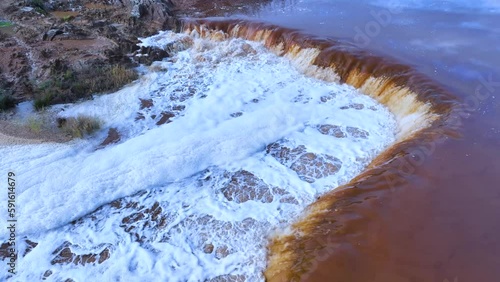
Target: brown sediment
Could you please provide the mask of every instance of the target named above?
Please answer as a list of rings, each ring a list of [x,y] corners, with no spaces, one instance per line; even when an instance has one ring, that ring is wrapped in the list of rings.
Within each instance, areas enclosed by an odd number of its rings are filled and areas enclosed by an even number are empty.
[[[153,100],[151,99],[139,99],[140,101],[140,110],[147,109],[148,109],[154,106]]]
[[[162,111],[160,120],[156,122],[156,125],[162,125],[166,123],[170,123],[171,122],[171,118],[175,117],[175,114],[171,112],[163,112]]]
[[[73,11],[55,11],[50,13],[56,18],[63,19],[69,19],[71,17],[75,17],[79,15],[79,12]]]
[[[100,3],[87,3],[83,6],[86,7],[88,9],[98,10],[103,9],[101,10],[112,9],[115,7],[112,5],[108,5]]]
[[[295,222],[286,234],[276,235],[271,241],[269,247],[268,267],[265,273],[267,281],[298,281],[306,279],[323,261],[330,259],[334,253],[341,254],[349,251],[340,242],[348,240],[353,242],[360,233],[352,231],[360,224],[370,224],[370,215],[352,211],[351,206],[364,202],[374,205],[381,192],[386,196],[395,190],[402,181],[402,174],[411,175],[415,166],[425,160],[445,138],[457,136],[459,127],[458,118],[459,108],[456,99],[445,89],[430,79],[409,67],[389,58],[379,57],[360,50],[352,45],[338,41],[305,35],[295,30],[267,24],[237,20],[186,19],[182,27],[184,32],[215,39],[230,37],[236,37],[261,42],[272,51],[291,60],[295,67],[307,75],[327,81],[349,84],[383,104],[395,115],[397,122],[397,141],[371,162],[367,169],[350,182],[324,195],[317,201],[309,206],[302,218]]]
[[[120,141],[121,137],[119,133],[116,128],[110,128],[108,131],[108,135],[98,147],[98,149],[100,149],[112,144],[116,143]]]
[[[170,0],[174,7],[173,12],[179,16],[190,16],[195,15],[198,17],[208,17],[223,16],[236,13],[249,13],[257,11],[262,8],[262,6],[272,1],[269,0],[254,0],[250,1],[246,0],[219,0],[215,1],[195,0]]]

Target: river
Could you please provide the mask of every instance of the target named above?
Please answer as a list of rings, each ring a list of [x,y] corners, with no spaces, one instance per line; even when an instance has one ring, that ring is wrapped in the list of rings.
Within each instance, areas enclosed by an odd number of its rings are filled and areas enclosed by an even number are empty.
[[[347,228],[343,234],[337,234],[328,256],[313,264],[314,268],[305,270],[309,281],[461,281],[498,281],[500,277],[500,222],[497,218],[500,210],[500,191],[498,183],[500,179],[500,68],[500,6],[498,1],[328,1],[304,0],[300,1],[275,1],[249,16],[277,25],[298,29],[305,33],[350,42],[371,53],[385,57],[392,57],[424,74],[448,89],[463,105],[460,117],[459,137],[447,139],[423,159],[408,168],[403,181],[392,188],[366,192],[367,200],[360,200],[350,207],[350,211],[335,219]],[[338,201],[350,201],[349,196],[340,195]],[[307,246],[296,252],[308,252]],[[355,198],[363,199],[363,192]]]
[[[141,78],[120,91],[77,104],[57,105],[48,110],[51,114],[70,119],[86,114],[101,120],[104,127],[121,133],[115,144],[101,146],[107,132],[101,131],[96,136],[63,144],[50,143],[0,147],[2,171],[14,170],[20,185],[17,191],[19,251],[24,253],[19,262],[19,282],[44,278],[87,280],[99,277],[104,280],[143,281],[301,281],[439,282],[498,281],[500,277],[500,188],[500,99],[497,94],[500,89],[500,4],[495,0],[461,1],[362,1],[278,0],[274,1],[216,1],[178,8],[186,15],[177,33],[167,31],[141,40],[141,45],[168,48],[172,56],[149,67],[140,66]],[[9,279],[5,265],[0,279]]]

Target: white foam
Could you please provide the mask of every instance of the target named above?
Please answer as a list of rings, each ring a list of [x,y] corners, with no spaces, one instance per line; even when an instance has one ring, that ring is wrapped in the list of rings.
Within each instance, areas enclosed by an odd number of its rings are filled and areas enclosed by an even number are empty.
[[[84,114],[96,117],[104,121],[104,128],[116,127],[123,137],[119,143],[96,151],[96,147],[105,136],[105,129],[95,138],[64,144],[52,144],[0,147],[0,172],[15,171],[17,181],[18,235],[40,243],[31,253],[19,260],[19,281],[37,280],[49,268],[55,273],[49,278],[57,280],[71,277],[79,282],[100,277],[104,280],[141,281],[200,281],[225,274],[243,274],[252,281],[263,280],[262,272],[265,266],[266,236],[276,227],[285,226],[319,195],[353,178],[378,154],[394,140],[395,119],[384,107],[348,86],[328,83],[303,76],[285,59],[268,52],[259,44],[237,39],[219,42],[195,39],[192,47],[163,62],[157,64],[138,81],[118,92],[76,105],[66,105],[58,115],[68,117]],[[320,179],[311,184],[301,180],[295,172],[264,152],[266,145],[285,138],[292,144],[306,145],[309,151],[334,156],[343,162],[337,174]],[[69,223],[116,199],[132,195],[140,191],[148,191],[146,196],[132,196],[128,198],[145,206],[160,202],[164,213],[171,213],[171,220],[163,230],[145,229],[139,232],[151,240],[146,244],[139,244],[119,226],[124,215],[106,206],[74,226]],[[240,204],[226,199],[220,189],[228,181],[224,174],[244,169],[251,172],[271,186],[285,189],[297,203],[280,203],[280,194],[270,203],[248,201]],[[95,266],[51,265],[52,252],[66,240],[82,249],[81,254],[102,251],[100,244],[109,244],[112,248],[110,260]],[[369,132],[369,138],[337,138],[319,133],[314,126],[319,124],[334,124],[346,129],[349,125]],[[215,246],[226,245],[230,253],[223,259],[204,253],[198,244],[206,235]],[[165,32],[142,41],[144,46],[168,44],[186,36]],[[152,117],[175,106],[185,107],[170,123],[158,126]],[[140,109],[139,98],[152,99],[154,104],[151,108]],[[211,224],[193,224],[189,222],[211,215]],[[362,109],[339,109],[354,103],[365,105]],[[242,222],[249,217],[252,221],[250,230],[243,230]],[[6,275],[5,264],[0,264],[1,275]],[[208,172],[211,180],[199,184]],[[135,121],[138,112],[144,115],[144,119]],[[4,240],[8,233],[2,229],[0,235]],[[7,202],[5,193],[0,196],[0,201]],[[231,228],[219,228],[225,221]],[[321,100],[325,97],[331,98],[327,103]],[[21,249],[27,244],[20,242]],[[0,213],[3,220],[7,214]]]

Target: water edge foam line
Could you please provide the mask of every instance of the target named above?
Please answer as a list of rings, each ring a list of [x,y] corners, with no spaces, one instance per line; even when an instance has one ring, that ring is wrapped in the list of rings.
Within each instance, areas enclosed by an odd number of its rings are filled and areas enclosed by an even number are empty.
[[[263,23],[240,20],[214,19],[183,19],[181,31],[217,40],[233,37],[262,42],[268,48],[276,54],[290,59],[297,68],[306,75],[326,81],[349,84],[383,104],[396,116],[398,130],[396,143],[373,160],[365,171],[348,183],[328,193],[309,206],[303,216],[284,233],[275,235],[268,247],[268,266],[265,274],[267,281],[298,281],[311,270],[315,258],[325,259],[334,252],[325,248],[335,248],[335,240],[331,234],[341,235],[347,232],[353,214],[348,207],[359,202],[358,198],[373,194],[373,198],[397,188],[397,177],[401,177],[401,165],[407,156],[419,153],[425,155],[431,154],[439,142],[445,138],[457,136],[460,126],[458,115],[459,108],[458,101],[443,87],[409,67],[387,58],[372,55],[348,43],[309,36],[294,30]]]

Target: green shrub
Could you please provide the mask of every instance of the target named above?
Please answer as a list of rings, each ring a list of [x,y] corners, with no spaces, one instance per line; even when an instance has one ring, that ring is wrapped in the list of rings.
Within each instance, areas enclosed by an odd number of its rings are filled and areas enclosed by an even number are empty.
[[[47,11],[45,5],[45,1],[43,0],[30,0],[29,5],[35,9],[35,11],[41,14],[47,14]]]
[[[44,92],[40,97],[38,97],[34,100],[34,104],[35,110],[39,111],[53,104],[54,96],[52,93],[48,92]]]
[[[38,89],[42,91],[48,89],[52,86],[53,82],[52,80],[47,80],[39,84]]]
[[[67,68],[63,63],[59,62],[59,64],[54,64],[51,73],[51,79],[45,81],[39,84],[35,91],[35,99],[34,104],[36,111],[51,105],[62,103],[71,103],[83,98],[87,98],[96,93],[100,93],[110,91],[115,91],[134,80],[138,78],[137,72],[120,65],[105,66],[98,68],[87,68],[79,71],[75,71]]]
[[[0,28],[9,27],[13,26],[13,23],[8,21],[0,21]]]
[[[4,111],[8,109],[12,108],[16,106],[16,102],[14,98],[8,93],[5,91],[0,89],[0,111]]]
[[[63,74],[63,80],[73,80],[75,75],[73,71],[70,70],[66,70]]]

